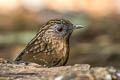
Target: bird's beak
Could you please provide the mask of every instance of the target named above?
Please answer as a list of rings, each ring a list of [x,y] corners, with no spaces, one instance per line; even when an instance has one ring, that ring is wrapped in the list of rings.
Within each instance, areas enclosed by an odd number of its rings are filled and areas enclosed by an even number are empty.
[[[84,28],[84,26],[82,25],[73,25],[73,29],[77,29]]]

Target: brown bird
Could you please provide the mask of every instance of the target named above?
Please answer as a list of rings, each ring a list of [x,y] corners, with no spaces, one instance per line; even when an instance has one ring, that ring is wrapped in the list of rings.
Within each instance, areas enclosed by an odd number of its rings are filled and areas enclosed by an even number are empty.
[[[47,23],[40,27],[40,29],[34,38],[28,43],[26,47],[20,54],[16,59],[15,61],[19,61],[34,62],[44,66],[52,67],[53,66],[62,66],[66,64],[69,56],[69,39],[74,29],[82,28],[82,26],[80,25],[75,25],[70,22],[70,21],[62,19],[54,19],[47,22]]]

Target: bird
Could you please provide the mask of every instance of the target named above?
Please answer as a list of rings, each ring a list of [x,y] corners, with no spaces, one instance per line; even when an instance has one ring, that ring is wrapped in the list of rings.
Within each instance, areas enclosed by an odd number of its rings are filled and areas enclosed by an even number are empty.
[[[44,66],[50,67],[63,66],[67,63],[69,56],[70,49],[69,46],[69,40],[72,33],[75,29],[79,29],[84,27],[82,25],[78,25],[72,24],[69,20],[63,19],[51,19],[42,26],[41,26],[39,30],[35,36],[27,45],[23,51],[16,57],[15,61],[20,62],[20,61],[29,62],[33,62],[38,64]]]

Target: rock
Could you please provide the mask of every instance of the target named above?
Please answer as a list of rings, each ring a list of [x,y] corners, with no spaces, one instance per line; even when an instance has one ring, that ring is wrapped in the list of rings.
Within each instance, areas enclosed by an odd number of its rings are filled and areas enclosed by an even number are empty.
[[[96,67],[90,68],[90,65],[86,64],[76,64],[73,66],[69,66],[53,67],[49,68],[45,67],[43,67],[35,63],[27,63],[27,64],[24,62],[16,62],[8,61],[4,59],[0,59],[0,80],[120,80],[120,74],[119,70],[116,69],[112,67]]]

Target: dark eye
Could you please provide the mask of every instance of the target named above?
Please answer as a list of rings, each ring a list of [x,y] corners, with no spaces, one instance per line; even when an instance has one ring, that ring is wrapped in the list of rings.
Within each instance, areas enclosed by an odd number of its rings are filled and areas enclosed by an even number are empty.
[[[58,30],[56,31],[62,32],[63,30],[63,28],[61,27],[56,29]]]

